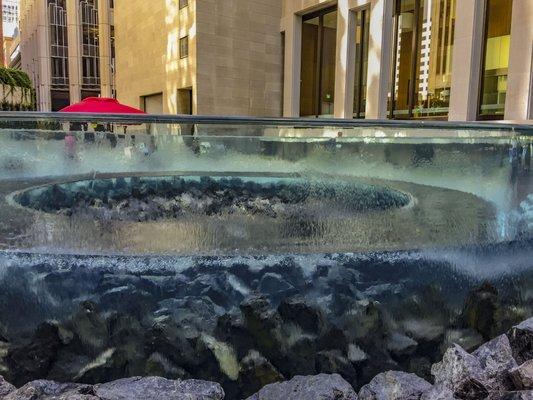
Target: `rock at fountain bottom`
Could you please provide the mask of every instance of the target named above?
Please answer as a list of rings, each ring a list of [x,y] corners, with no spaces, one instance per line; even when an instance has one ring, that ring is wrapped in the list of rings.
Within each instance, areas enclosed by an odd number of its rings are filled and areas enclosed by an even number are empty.
[[[304,376],[296,376],[289,380],[267,384],[246,400],[449,400],[533,400],[533,318],[530,318],[503,334],[482,345],[471,354],[455,343],[448,348],[442,360],[431,367],[434,385],[414,374],[398,371],[390,371],[378,374],[357,393],[352,386],[338,374],[324,374]],[[184,399],[203,400],[215,400],[230,399],[218,383],[196,380],[173,380],[157,377],[123,379],[103,384],[64,384],[43,380],[33,381],[17,389],[0,376],[0,397],[5,400],[153,400],[180,400]],[[260,365],[266,375],[273,367],[256,353],[249,353],[249,365]],[[283,379],[278,374],[275,379]]]

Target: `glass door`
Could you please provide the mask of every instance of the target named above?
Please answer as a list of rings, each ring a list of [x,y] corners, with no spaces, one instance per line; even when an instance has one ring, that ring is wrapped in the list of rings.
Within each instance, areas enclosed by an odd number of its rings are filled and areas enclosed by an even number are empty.
[[[512,0],[487,0],[486,7],[484,38],[483,44],[484,48],[483,62],[481,78],[481,88],[479,102],[479,119],[501,119],[504,117],[509,59],[512,9]]]
[[[335,85],[336,51],[337,21],[337,8],[333,7],[303,17],[302,32],[300,107],[300,115],[310,117],[333,116]]]
[[[394,26],[394,45],[392,77],[389,98],[389,118],[444,118],[448,115],[451,86],[451,71],[456,9],[456,0],[397,0],[395,5]]]

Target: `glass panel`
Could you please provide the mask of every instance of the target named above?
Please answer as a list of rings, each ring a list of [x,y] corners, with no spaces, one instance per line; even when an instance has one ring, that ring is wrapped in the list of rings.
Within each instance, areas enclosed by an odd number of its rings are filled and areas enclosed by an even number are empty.
[[[397,42],[396,55],[394,95],[394,117],[402,116],[404,117],[409,115],[409,110],[411,79],[413,79],[413,44],[415,32],[415,0],[407,0],[400,3],[399,15],[397,15],[397,29],[396,38]]]
[[[68,71],[68,47],[67,24],[67,18],[66,5],[64,0],[48,0],[48,6],[50,29],[51,73],[51,82],[53,89],[67,89],[69,84]]]
[[[82,56],[82,70],[83,88],[88,89],[93,89],[98,90],[100,86],[99,55],[99,35],[98,8],[95,0],[80,0],[80,15],[82,34],[82,42],[81,46]]]
[[[487,0],[485,36],[484,41],[484,62],[482,74],[482,87],[480,101],[480,115],[484,116],[503,117],[504,112],[507,86],[507,77],[509,60],[510,38],[512,6],[512,0]]]
[[[355,52],[356,60],[355,65],[354,108],[354,118],[364,118],[365,114],[366,104],[367,75],[368,65],[368,52],[369,36],[370,14],[368,8],[360,11],[356,12],[355,16],[356,22],[356,30],[355,34],[356,48]]]
[[[419,87],[420,89],[418,98],[421,109],[420,116],[444,116],[448,114],[451,89],[451,78],[452,56],[454,41],[456,10],[456,0],[434,0],[431,7],[427,12],[427,16],[431,18],[430,25],[430,34],[423,37],[422,46],[422,58],[428,62],[421,67],[420,71],[423,78]]]
[[[393,116],[399,118],[417,118],[442,117],[448,114],[451,83],[451,59],[453,47],[456,4],[456,0],[398,0],[396,22],[397,23],[394,77],[394,87]]]
[[[300,116],[333,116],[335,83],[337,15],[337,10],[328,10],[317,16],[313,15],[309,18],[304,17],[302,28],[301,84],[300,93]]]

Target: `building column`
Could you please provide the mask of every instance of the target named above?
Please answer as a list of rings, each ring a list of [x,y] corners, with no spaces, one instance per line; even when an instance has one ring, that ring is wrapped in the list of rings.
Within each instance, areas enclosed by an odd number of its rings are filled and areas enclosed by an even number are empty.
[[[452,76],[449,113],[449,121],[472,121],[477,119],[481,68],[483,49],[483,31],[485,11],[485,0],[470,0],[465,2],[461,2],[456,17],[452,67],[451,76]]]
[[[388,94],[390,90],[391,74],[392,50],[393,40],[392,42],[393,10],[394,0],[373,0],[371,4],[370,19],[370,26],[369,51],[367,79],[366,107],[365,116],[366,119],[383,119],[387,118]]]
[[[69,58],[68,56],[69,74],[70,103],[73,104],[81,101],[82,59],[81,50],[81,32],[79,0],[66,0],[67,14],[67,26],[68,48]]]
[[[533,94],[533,0],[514,0],[512,8],[511,37],[505,111],[505,120],[524,120],[533,119],[533,112],[532,108]]]
[[[335,86],[334,109],[334,117],[350,119],[353,117],[355,57],[354,25],[355,23],[353,14],[350,9],[350,0],[338,0],[337,40],[336,59]]]
[[[98,0],[99,41],[99,52],[100,74],[100,89],[101,97],[105,97],[109,98],[112,97],[112,89],[113,85],[111,59],[111,18],[109,4],[109,0]]]
[[[284,84],[283,107],[283,117],[298,117],[300,114],[300,90],[301,68],[301,45],[302,23],[302,17],[295,14],[290,14],[285,19],[285,39]]]
[[[36,42],[37,48],[35,49],[36,59],[32,60],[33,64],[31,67],[33,71],[32,79],[34,80],[35,88],[37,96],[37,110],[42,111],[51,111],[52,107],[51,96],[51,81],[50,48],[50,29],[48,21],[47,2],[43,0],[36,3],[37,13],[37,38]]]

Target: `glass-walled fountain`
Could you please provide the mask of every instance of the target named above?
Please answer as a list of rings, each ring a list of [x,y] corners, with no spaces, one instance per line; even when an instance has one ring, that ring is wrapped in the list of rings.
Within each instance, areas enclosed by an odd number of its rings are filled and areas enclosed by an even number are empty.
[[[35,119],[12,116],[0,123],[0,374],[17,385],[43,378],[66,382],[97,383],[130,376],[162,376],[170,378],[197,378],[220,382],[229,398],[244,398],[268,383],[298,375],[339,373],[357,389],[380,372],[393,369],[414,372],[428,378],[430,368],[452,342],[471,350],[533,314],[533,128],[516,126],[389,123],[301,120],[255,120],[239,118],[150,117],[124,118],[45,116]]]

